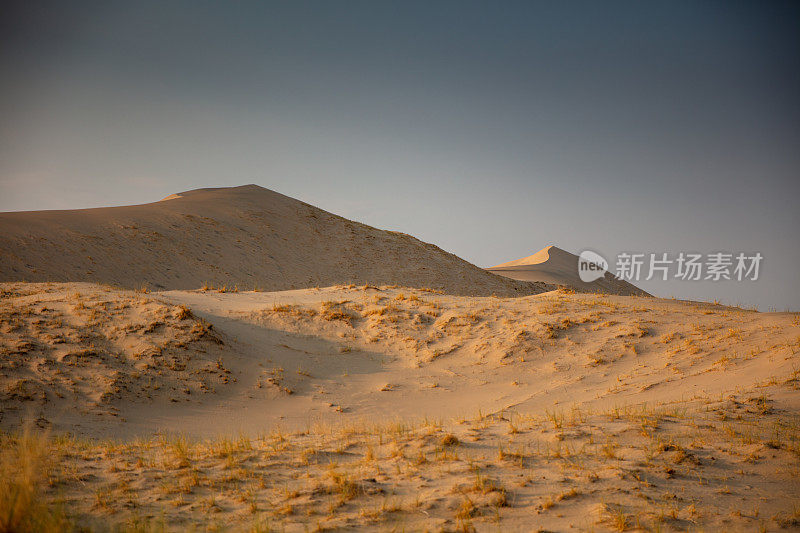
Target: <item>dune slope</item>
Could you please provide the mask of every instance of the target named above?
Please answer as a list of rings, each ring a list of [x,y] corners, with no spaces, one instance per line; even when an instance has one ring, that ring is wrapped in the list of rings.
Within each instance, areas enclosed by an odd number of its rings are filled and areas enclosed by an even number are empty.
[[[206,283],[269,290],[281,290],[347,283],[364,284],[394,284],[442,289],[456,295],[521,295],[538,293],[549,286],[494,276],[454,255],[402,233],[380,230],[343,218],[253,184],[241,187],[195,190],[171,196],[159,202],[141,205],[79,210],[0,213],[0,281],[91,281],[115,284],[126,288],[195,289]]]

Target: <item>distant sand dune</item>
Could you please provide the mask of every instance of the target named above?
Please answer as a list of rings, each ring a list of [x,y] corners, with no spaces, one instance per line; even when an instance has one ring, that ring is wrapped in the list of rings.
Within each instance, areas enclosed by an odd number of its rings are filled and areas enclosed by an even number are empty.
[[[578,275],[578,256],[570,253],[554,246],[549,246],[530,256],[491,267],[486,270],[499,275],[520,281],[539,282],[569,286],[583,291],[608,293],[622,295],[649,295],[645,292],[624,280],[619,279],[607,272],[604,277],[589,283],[583,282]]]

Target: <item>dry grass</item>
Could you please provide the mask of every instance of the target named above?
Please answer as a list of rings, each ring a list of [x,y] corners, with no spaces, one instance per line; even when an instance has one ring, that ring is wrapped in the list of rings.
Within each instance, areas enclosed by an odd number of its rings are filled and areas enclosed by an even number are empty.
[[[790,497],[764,502],[760,491],[745,489],[732,469],[741,469],[748,483],[782,483],[790,494],[799,494],[790,472],[775,479],[778,470],[794,469],[800,453],[800,419],[775,408],[770,397],[747,395],[730,400],[696,404],[689,410],[622,407],[599,413],[580,412],[483,416],[452,423],[396,421],[386,425],[350,424],[341,427],[321,426],[290,434],[277,432],[250,439],[244,436],[200,442],[178,437],[122,442],[47,438],[29,433],[3,436],[2,519],[6,531],[61,530],[68,522],[55,503],[62,497],[70,519],[83,528],[95,520],[129,526],[138,514],[162,515],[167,528],[179,528],[188,521],[201,529],[221,520],[240,530],[264,523],[265,512],[271,527],[344,528],[401,521],[408,530],[431,529],[434,520],[448,519],[462,527],[517,529],[538,514],[554,529],[565,520],[583,522],[585,506],[599,506],[598,524],[613,530],[656,529],[688,519],[700,529],[720,529],[714,517],[729,515],[722,498],[730,496],[747,512],[733,518],[733,529],[757,528],[765,519],[779,527],[794,527],[800,517]],[[774,440],[779,446],[755,462],[744,461],[754,444]],[[417,484],[421,475],[429,480],[422,498]],[[733,423],[715,423],[721,410]],[[510,420],[519,431],[508,435]],[[652,496],[638,497],[643,490]]]
[[[50,464],[52,460],[50,444],[45,436],[31,432],[27,428],[21,434],[1,437],[0,470],[0,532],[58,532],[68,529],[69,524],[61,508],[43,497],[43,493],[48,483]]]
[[[291,425],[282,432],[223,437],[198,442],[177,436],[124,442],[57,438],[30,443],[20,435],[2,435],[3,451],[45,448],[44,479],[35,491],[3,490],[35,496],[19,499],[36,516],[48,516],[60,504],[79,528],[138,529],[157,527],[145,517],[157,517],[164,529],[303,530],[525,530],[533,523],[547,530],[667,529],[740,530],[797,526],[799,497],[800,420],[791,400],[800,380],[794,361],[800,346],[786,323],[771,328],[755,316],[729,331],[725,308],[688,320],[684,308],[672,308],[668,324],[618,298],[586,295],[550,294],[541,298],[475,301],[425,295],[413,289],[343,287],[316,291],[274,306],[272,296],[245,311],[249,327],[266,325],[276,336],[274,345],[258,346],[258,366],[246,388],[261,400],[280,401],[291,410],[292,393],[302,402],[313,396],[325,422]],[[131,335],[160,349],[159,354],[137,353],[139,363],[153,365],[153,380],[201,370],[172,357],[174,346],[157,345],[173,329],[187,334],[185,350],[196,344],[216,356],[237,344],[181,306],[168,306],[141,295],[133,297],[149,300],[140,318],[114,334]],[[457,420],[402,419],[379,425],[358,420],[368,402],[336,390],[365,377],[366,363],[399,372],[366,382],[366,394],[383,402],[418,400],[424,395],[464,404],[481,395]],[[20,360],[42,351],[41,335],[30,333],[63,319],[40,304],[3,308],[4,373]],[[668,390],[709,374],[718,382],[723,368],[745,374],[769,358],[783,365],[766,381],[737,381],[722,394],[677,396]],[[101,332],[116,304],[81,292],[58,304],[81,319],[74,335]],[[109,355],[97,336],[68,350],[63,369],[80,369]],[[28,405],[53,390],[17,381],[3,392]],[[248,379],[247,372],[233,365],[231,375],[199,349],[193,356],[208,363],[215,376]],[[675,400],[666,405],[626,405],[656,397]],[[200,294],[192,292],[191,306],[206,317]],[[573,401],[564,391],[584,391],[588,393]],[[656,387],[661,395],[639,394]],[[597,405],[617,407],[597,412]],[[502,409],[515,404],[519,413]],[[133,299],[123,304],[140,309]]]

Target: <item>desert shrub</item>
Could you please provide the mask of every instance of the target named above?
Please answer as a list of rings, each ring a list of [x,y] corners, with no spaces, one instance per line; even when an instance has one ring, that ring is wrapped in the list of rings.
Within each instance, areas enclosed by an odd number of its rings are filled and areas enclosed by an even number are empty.
[[[336,302],[332,301],[327,301],[322,303],[321,307],[320,316],[324,319],[330,321],[342,321],[349,325],[352,325],[352,321],[356,318],[344,305],[347,301]]]

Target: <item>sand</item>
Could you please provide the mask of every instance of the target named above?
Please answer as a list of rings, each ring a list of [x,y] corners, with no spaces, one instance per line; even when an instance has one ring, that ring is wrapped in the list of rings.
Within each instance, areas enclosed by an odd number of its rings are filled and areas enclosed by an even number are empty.
[[[189,191],[147,205],[84,210],[0,214],[0,531],[535,531],[767,531],[800,527],[800,313],[765,313],[713,304],[655,298],[611,276],[585,285],[576,277],[576,256],[554,247],[486,271],[407,235],[370,228],[257,186]]]
[[[343,218],[262,187],[248,186],[196,190],[172,195],[159,202],[133,206],[75,210],[0,213],[0,281],[81,281],[107,283],[131,289],[194,289],[207,285],[267,290],[283,290],[349,283],[394,284],[441,289],[455,295],[531,295],[553,288],[547,284],[516,281],[491,274],[439,248],[402,233],[381,230]]]
[[[585,282],[580,279],[578,272],[578,256],[551,245],[530,256],[504,263],[488,268],[487,271],[511,279],[532,282],[538,282],[571,287],[580,291],[627,295],[647,296],[649,294],[625,280],[618,278],[608,271],[602,278],[589,282]]]
[[[798,526],[798,512],[800,315],[788,313],[766,313],[702,303],[559,290],[520,298],[468,297],[394,286],[346,286],[275,292],[169,291],[145,294],[93,284],[3,284],[3,350],[2,387],[3,429],[14,432],[26,418],[52,435],[75,435],[46,443],[51,464],[45,497],[62,499],[74,511],[70,518],[90,528],[105,523],[234,528],[271,527],[292,532],[313,529],[530,531],[579,529],[744,530]],[[5,448],[13,451],[20,438],[7,436]],[[94,353],[76,358],[64,356],[88,349]]]

